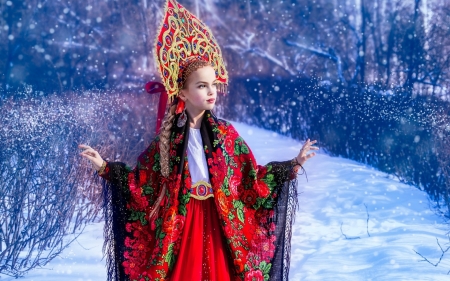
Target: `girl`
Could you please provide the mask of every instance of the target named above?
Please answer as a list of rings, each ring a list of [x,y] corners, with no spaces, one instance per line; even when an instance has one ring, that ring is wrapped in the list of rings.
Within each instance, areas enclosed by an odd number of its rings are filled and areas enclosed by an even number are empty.
[[[159,135],[139,157],[135,168],[131,170],[124,163],[105,162],[97,151],[86,145],[79,145],[83,150],[81,155],[91,161],[92,165],[107,182],[104,188],[106,221],[105,234],[108,268],[108,280],[212,280],[216,281],[245,280],[287,280],[289,261],[290,235],[296,194],[296,173],[315,153],[307,153],[318,148],[312,145],[316,142],[307,140],[297,156],[286,162],[272,162],[264,166],[257,165],[249,148],[230,123],[215,117],[211,111],[214,107],[218,89],[223,90],[227,82],[227,76],[218,46],[208,28],[174,0],[168,0],[166,6],[166,13],[156,47],[157,59],[164,85],[172,101]]]

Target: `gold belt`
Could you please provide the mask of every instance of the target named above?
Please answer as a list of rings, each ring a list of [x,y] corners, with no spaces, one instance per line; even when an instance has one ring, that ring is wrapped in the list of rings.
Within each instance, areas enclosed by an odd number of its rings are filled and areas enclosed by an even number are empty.
[[[213,190],[211,184],[205,181],[201,180],[191,186],[190,191],[190,197],[192,197],[199,200],[204,200],[214,196],[213,194]]]

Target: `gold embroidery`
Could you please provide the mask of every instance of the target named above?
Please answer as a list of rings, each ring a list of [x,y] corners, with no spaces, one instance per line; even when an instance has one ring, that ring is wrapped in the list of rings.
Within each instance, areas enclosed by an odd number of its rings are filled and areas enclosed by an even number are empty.
[[[191,192],[189,196],[198,200],[205,200],[214,196],[211,184],[205,181],[201,180],[191,186],[190,190]]]

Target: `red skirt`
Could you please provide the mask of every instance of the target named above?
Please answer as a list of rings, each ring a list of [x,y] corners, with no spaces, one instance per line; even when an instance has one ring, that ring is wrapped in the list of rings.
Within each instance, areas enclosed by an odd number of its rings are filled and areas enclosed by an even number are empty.
[[[182,235],[180,248],[177,260],[169,280],[174,281],[188,280],[193,281],[228,281],[233,280],[234,271],[230,260],[229,251],[222,233],[218,215],[213,197],[205,200],[198,200],[191,197],[189,202],[186,206],[187,210],[185,225]]]

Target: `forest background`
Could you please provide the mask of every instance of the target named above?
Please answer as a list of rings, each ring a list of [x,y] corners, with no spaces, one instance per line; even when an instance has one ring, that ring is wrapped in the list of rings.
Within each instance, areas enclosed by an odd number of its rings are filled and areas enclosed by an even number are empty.
[[[198,0],[180,2],[200,18],[211,28],[223,51],[230,76],[229,93],[220,99],[217,111],[219,116],[269,129],[298,139],[314,138],[329,154],[352,159],[375,167],[426,192],[436,213],[446,221],[450,218],[450,128],[449,124],[450,50],[450,2],[442,0],[389,0],[237,1]],[[164,1],[132,0],[74,0],[68,1],[0,0],[0,143],[0,273],[19,277],[34,267],[43,266],[72,242],[65,239],[68,233],[81,233],[85,224],[101,218],[100,190],[90,168],[78,156],[77,143],[90,143],[107,159],[123,161],[132,166],[137,156],[153,139],[158,97],[146,94],[143,88],[147,81],[159,81],[153,54],[154,39],[163,13]]]

